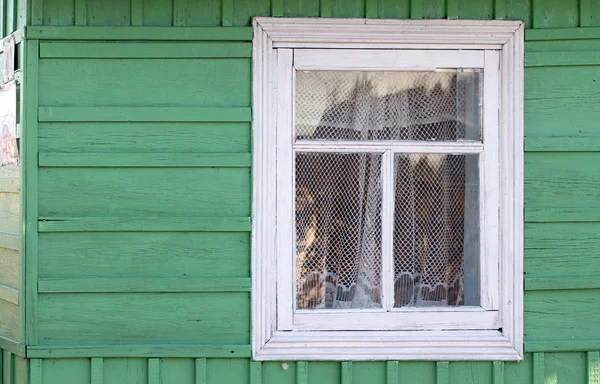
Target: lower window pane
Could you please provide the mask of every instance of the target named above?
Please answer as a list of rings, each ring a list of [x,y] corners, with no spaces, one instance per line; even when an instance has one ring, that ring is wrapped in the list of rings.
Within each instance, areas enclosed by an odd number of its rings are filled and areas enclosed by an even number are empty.
[[[381,155],[365,153],[297,153],[296,160],[295,188],[296,192],[296,289],[297,309],[316,309],[381,308]]]
[[[418,306],[454,306],[479,304],[479,182],[478,155],[408,154],[397,154],[394,159],[395,171],[394,258],[394,285],[395,307]]]

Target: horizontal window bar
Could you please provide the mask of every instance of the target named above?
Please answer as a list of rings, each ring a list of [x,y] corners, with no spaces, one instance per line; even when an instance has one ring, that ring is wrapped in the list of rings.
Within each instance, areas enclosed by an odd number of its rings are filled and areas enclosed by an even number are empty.
[[[484,144],[476,141],[444,142],[404,141],[402,142],[394,141],[318,141],[298,140],[293,146],[295,150],[305,152],[376,152],[381,153],[387,150],[391,150],[394,153],[482,153],[484,149]]]

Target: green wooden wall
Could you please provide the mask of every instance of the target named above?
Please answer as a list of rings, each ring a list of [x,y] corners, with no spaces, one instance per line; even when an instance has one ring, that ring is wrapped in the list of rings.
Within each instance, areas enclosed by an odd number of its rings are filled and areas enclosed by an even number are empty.
[[[26,243],[26,336],[30,383],[253,383],[494,383],[600,383],[600,304],[600,58],[600,4],[595,0],[154,0],[29,0],[25,84]],[[525,199],[525,360],[519,363],[479,362],[250,362],[250,348],[251,89],[251,19],[252,15],[338,17],[521,19],[526,21],[525,120]],[[109,27],[138,26],[124,31]]]

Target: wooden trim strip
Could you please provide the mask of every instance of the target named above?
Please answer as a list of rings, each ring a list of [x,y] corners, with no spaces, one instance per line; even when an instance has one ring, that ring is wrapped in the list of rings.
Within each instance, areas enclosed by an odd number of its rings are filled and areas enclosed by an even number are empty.
[[[42,369],[43,365],[43,360],[39,359],[32,359],[30,362],[30,383],[33,384],[42,384],[43,380],[43,373]]]
[[[558,136],[554,137],[525,137],[525,151],[530,152],[596,152],[600,151],[600,137],[571,137]]]
[[[38,224],[39,232],[120,232],[124,231],[143,232],[237,232],[246,232],[251,230],[250,217],[170,217],[96,217],[40,218]]]
[[[251,122],[251,108],[217,108],[175,107],[39,107],[39,122],[46,122]]]
[[[423,14],[422,7],[423,9],[422,1],[418,0],[411,0],[410,3],[410,18],[413,19],[421,19],[423,18]]]
[[[75,25],[80,26],[86,26],[87,24],[87,0],[75,0],[75,5],[74,3],[75,11]]]
[[[232,27],[228,28],[214,27],[181,27],[177,28],[167,27],[148,27],[144,26],[124,27],[81,27],[77,26],[73,27],[45,26],[26,27],[26,39],[53,40],[116,40],[120,41],[129,40],[152,41],[252,41],[252,28],[248,27]]]
[[[588,351],[587,354],[587,384],[600,384],[600,352],[596,351]]]
[[[545,369],[544,356],[544,352],[537,352],[533,354],[533,372],[532,376],[533,380],[533,384],[545,384]]]
[[[40,293],[167,293],[190,292],[251,292],[251,278],[245,278],[44,278],[38,280],[38,288]]]
[[[40,58],[136,58],[140,59],[161,58],[171,59],[186,58],[250,58],[252,49],[251,42],[210,42],[162,43],[107,43],[93,42],[87,43],[65,42],[41,42],[40,47]]]
[[[104,384],[104,359],[101,357],[91,358],[91,384]]]
[[[594,14],[592,8],[592,0],[579,0],[579,15],[580,27],[592,27],[592,19]]]
[[[308,373],[308,362],[306,361],[297,361],[296,382],[296,384],[309,384]]]
[[[449,377],[449,362],[447,361],[438,361],[436,364],[436,384],[450,384]]]
[[[600,39],[600,27],[591,27],[587,28],[561,28],[527,29],[525,32],[525,41],[531,41],[573,40],[592,39]]]
[[[574,66],[587,66],[600,65],[600,52],[594,51],[580,52],[530,52],[525,54],[525,66],[529,68],[536,67]]]
[[[262,365],[260,362],[252,361],[250,363],[250,384],[262,384]]]
[[[506,5],[507,0],[495,0],[494,3],[494,18],[498,20],[503,20],[507,18],[507,3]]]
[[[353,369],[352,362],[350,361],[344,361],[346,362],[342,362],[341,371],[341,384],[353,384]]]
[[[386,384],[397,384],[399,380],[399,362],[397,361],[387,361],[386,366]]]
[[[134,26],[142,26],[143,24],[143,0],[131,0],[131,16],[130,14],[131,21],[131,25]]]
[[[17,306],[19,305],[19,292],[16,288],[0,283],[0,300],[13,304]]]
[[[502,361],[494,361],[493,364],[493,369],[492,373],[493,379],[493,384],[505,384],[504,373],[504,362]]]
[[[525,214],[525,222],[547,223],[558,222],[600,222],[600,208],[581,208],[559,207],[557,208],[525,208],[524,212]]]
[[[251,355],[250,345],[243,344],[237,345],[145,345],[134,344],[130,345],[65,345],[43,346],[29,346],[27,349],[27,357],[32,358],[64,358],[87,357],[102,357],[106,358],[115,357],[165,357],[220,358],[249,358]]]
[[[196,358],[195,361],[195,384],[207,384],[207,365],[206,358]]]
[[[148,360],[148,384],[160,384],[160,358],[151,358],[149,359]]]
[[[0,336],[0,349],[10,352],[21,357],[25,357],[25,353],[26,349],[24,345],[19,342],[1,335]],[[0,378],[2,377],[0,374]],[[1,366],[1,360],[0,363]]]
[[[579,275],[557,276],[537,276],[533,277],[527,276],[525,278],[525,290],[528,291],[555,290],[568,290],[591,289],[600,289],[600,275],[597,274],[593,275]]]
[[[365,17],[368,18],[378,18],[379,16],[379,1],[377,0],[365,0]]]
[[[152,167],[230,167],[237,168],[250,167],[252,162],[252,157],[251,153],[39,153],[39,167],[141,167],[145,168]]]
[[[21,191],[21,180],[19,179],[0,179],[0,193],[20,193]]]
[[[282,17],[283,15],[283,0],[271,0],[271,16],[274,17]]]
[[[452,19],[454,20],[459,19],[459,1],[457,0],[446,0],[446,18],[448,19]]]
[[[185,19],[188,0],[173,0],[173,26],[181,27],[185,26]]]
[[[5,37],[0,39],[0,53],[4,53],[4,42],[8,37],[13,36],[15,40],[15,45],[16,45],[20,43],[25,39],[24,34],[24,28],[20,28],[12,33]]]
[[[587,338],[583,339],[574,338],[562,339],[550,339],[525,339],[524,345],[526,352],[579,352],[587,350],[597,350],[600,343],[600,339],[591,339]]]
[[[21,242],[21,241],[20,237],[15,235],[3,233],[0,233],[0,247],[18,251],[20,250]]]

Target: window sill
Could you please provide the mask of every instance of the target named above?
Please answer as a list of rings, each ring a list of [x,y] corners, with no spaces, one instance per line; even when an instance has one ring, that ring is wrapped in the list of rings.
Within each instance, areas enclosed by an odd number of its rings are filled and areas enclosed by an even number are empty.
[[[300,331],[276,332],[262,348],[253,351],[253,358],[258,361],[281,360],[326,360],[347,361],[384,360],[434,360],[455,361],[459,360],[500,361],[521,361],[522,357],[509,340],[499,331],[433,331],[333,332],[304,332]]]

